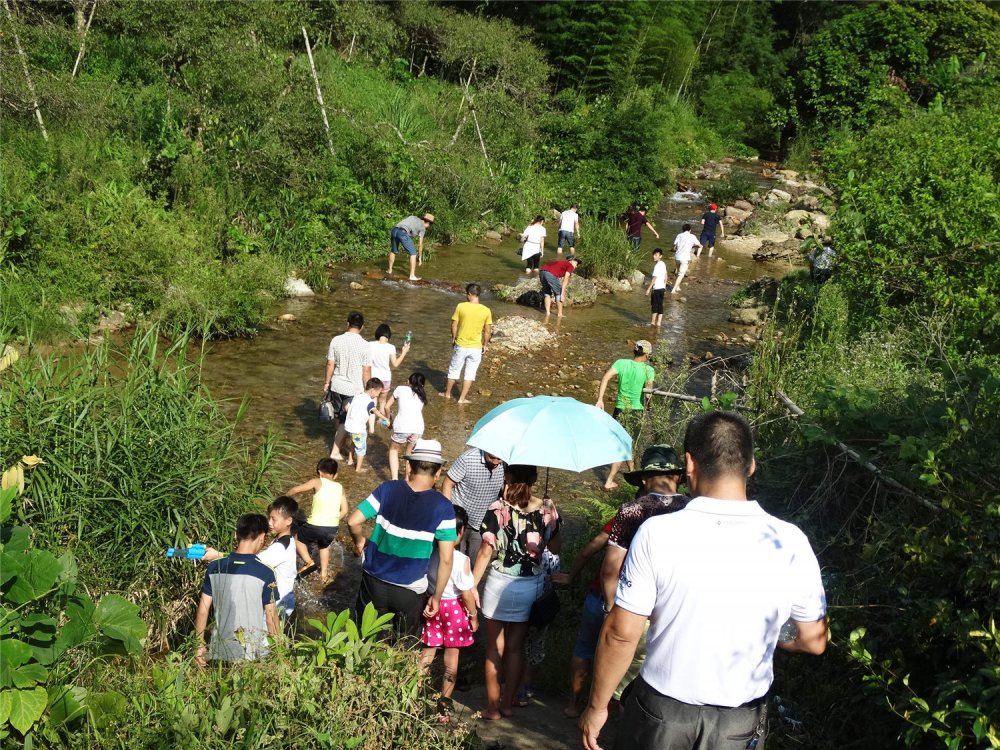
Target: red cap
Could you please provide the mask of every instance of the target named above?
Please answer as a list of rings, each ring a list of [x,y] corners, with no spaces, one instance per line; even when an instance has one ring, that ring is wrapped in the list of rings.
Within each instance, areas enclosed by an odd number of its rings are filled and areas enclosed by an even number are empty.
[[[713,203],[708,207],[713,211],[717,209],[717,204]]]

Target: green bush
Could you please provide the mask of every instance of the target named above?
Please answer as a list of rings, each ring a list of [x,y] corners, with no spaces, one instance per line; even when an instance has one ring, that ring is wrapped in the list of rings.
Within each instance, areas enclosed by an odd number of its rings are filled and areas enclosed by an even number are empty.
[[[586,223],[586,234],[578,244],[577,251],[581,260],[580,275],[592,278],[605,278],[618,279],[627,278],[647,260],[646,254],[641,251],[635,250],[626,237],[623,227],[619,224],[594,220]]]
[[[758,190],[756,183],[752,174],[742,170],[733,170],[723,179],[705,188],[706,197],[710,198],[712,202],[722,205],[730,204],[736,200],[746,200],[754,192]]]

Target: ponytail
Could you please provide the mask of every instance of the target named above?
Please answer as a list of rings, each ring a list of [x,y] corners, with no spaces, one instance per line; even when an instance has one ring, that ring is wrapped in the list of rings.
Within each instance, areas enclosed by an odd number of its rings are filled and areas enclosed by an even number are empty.
[[[537,467],[526,465],[509,465],[505,473],[505,499],[507,503],[521,509],[527,508],[532,496],[532,487],[537,480]]]
[[[409,376],[408,381],[410,388],[423,404],[426,404],[427,400],[424,385],[425,387],[426,378],[421,372],[414,372]]]

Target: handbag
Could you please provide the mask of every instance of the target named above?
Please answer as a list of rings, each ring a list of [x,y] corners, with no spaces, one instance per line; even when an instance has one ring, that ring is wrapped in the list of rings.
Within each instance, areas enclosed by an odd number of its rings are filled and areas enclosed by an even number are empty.
[[[550,587],[532,604],[529,616],[529,625],[538,628],[544,628],[553,622],[557,616],[560,610],[560,602],[555,589]]]
[[[327,390],[319,407],[319,415],[318,417],[320,422],[333,422],[342,405],[342,397],[331,390]]]

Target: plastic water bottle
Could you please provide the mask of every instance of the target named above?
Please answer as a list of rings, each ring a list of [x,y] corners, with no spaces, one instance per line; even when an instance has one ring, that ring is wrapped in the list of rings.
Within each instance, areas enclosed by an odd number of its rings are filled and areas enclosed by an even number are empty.
[[[408,330],[404,336],[403,343],[407,346],[411,344],[413,336],[411,331]]]

